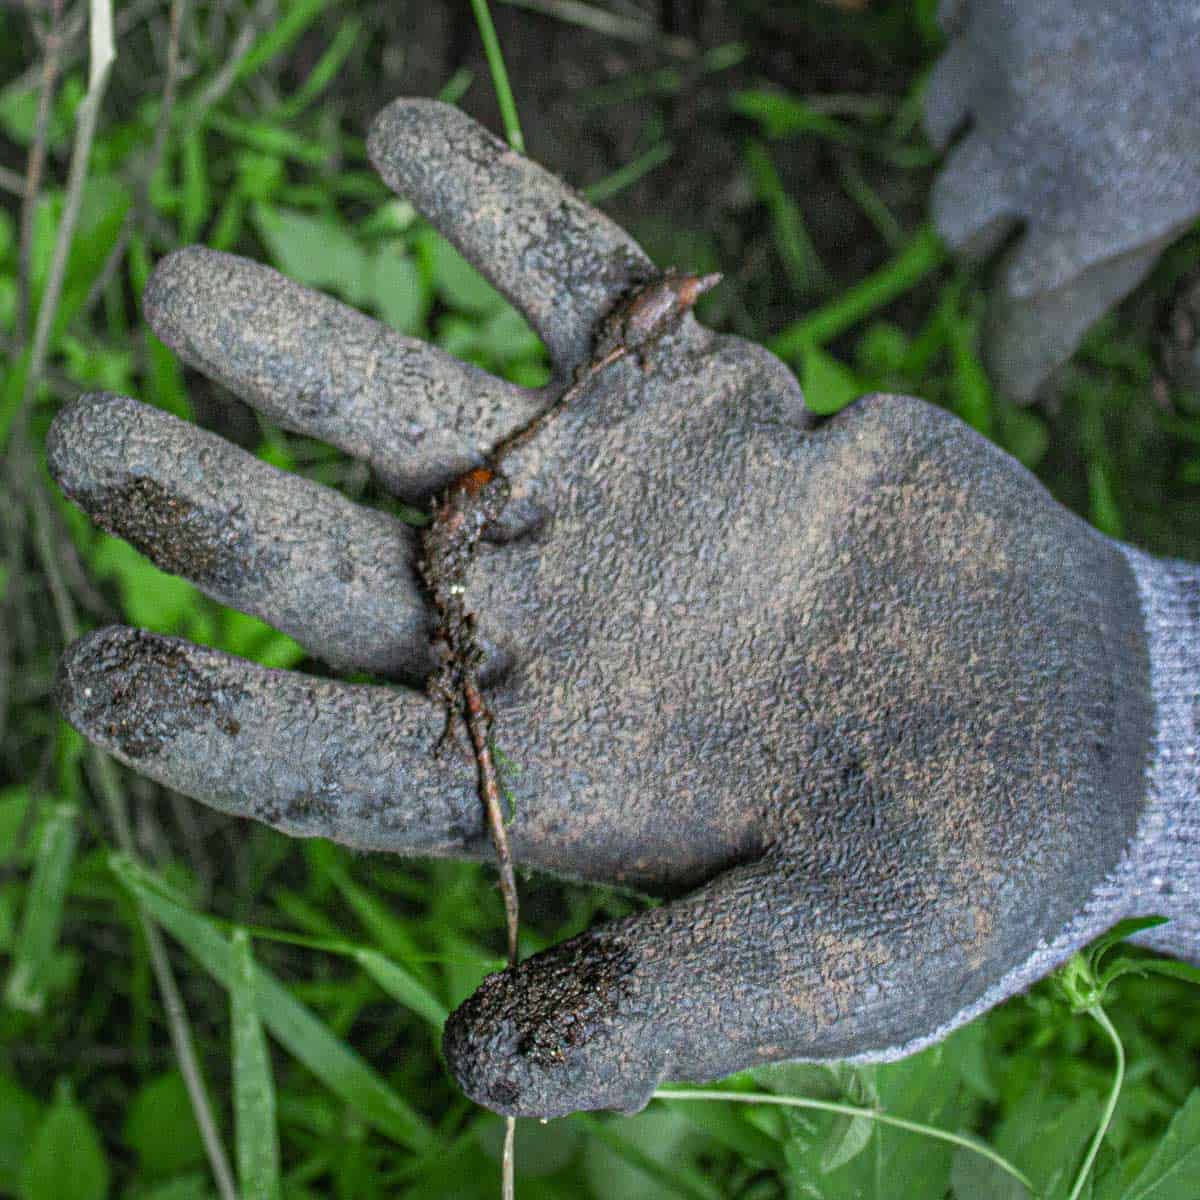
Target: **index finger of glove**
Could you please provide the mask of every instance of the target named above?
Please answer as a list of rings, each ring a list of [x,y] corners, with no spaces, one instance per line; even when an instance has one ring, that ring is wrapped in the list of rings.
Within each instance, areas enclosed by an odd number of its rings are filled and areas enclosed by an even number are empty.
[[[559,368],[570,368],[589,358],[596,324],[625,292],[654,274],[653,264],[627,233],[552,174],[516,152],[453,106],[422,99],[399,99],[375,118],[367,141],[370,157],[386,183],[413,203],[524,315],[542,338]]]

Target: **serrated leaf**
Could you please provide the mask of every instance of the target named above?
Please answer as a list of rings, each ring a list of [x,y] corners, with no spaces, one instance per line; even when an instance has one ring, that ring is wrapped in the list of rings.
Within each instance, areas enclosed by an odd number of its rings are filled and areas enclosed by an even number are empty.
[[[821,1155],[820,1166],[822,1173],[827,1174],[849,1163],[867,1148],[874,1130],[873,1122],[867,1117],[848,1117],[843,1115],[838,1117]]]
[[[105,1200],[109,1186],[109,1169],[100,1140],[89,1116],[71,1097],[64,1087],[35,1132],[22,1172],[21,1189],[22,1200]]]
[[[234,931],[232,939],[233,968],[230,983],[233,1081],[238,1175],[243,1200],[277,1200],[280,1194],[278,1137],[275,1116],[275,1090],[268,1052],[260,1018],[256,969],[247,932],[240,929]]]
[[[1109,948],[1139,932],[1168,923],[1168,918],[1160,916],[1149,916],[1123,919],[1089,945],[1088,953],[1094,963]]]
[[[951,1184],[955,1200],[1030,1200],[1029,1192],[1020,1182],[978,1154],[961,1147],[955,1152],[951,1172]]]
[[[390,1088],[360,1056],[337,1038],[316,1016],[261,966],[254,968],[260,1016],[275,1038],[331,1091],[359,1112],[364,1120],[399,1143],[421,1153],[433,1148],[433,1137],[427,1122]],[[167,898],[154,874],[121,854],[113,854],[109,861],[114,873],[162,927],[181,943],[220,984],[229,989],[235,968],[232,946],[209,919],[203,918]]]
[[[694,1127],[673,1102],[670,1108],[653,1108],[629,1120],[602,1119],[591,1115],[578,1115],[570,1120],[586,1129],[590,1135],[584,1145],[583,1165],[592,1195],[601,1200],[619,1196],[624,1200],[656,1200],[660,1197],[686,1197],[692,1200],[716,1200],[719,1192],[691,1166],[689,1151],[703,1144]]]
[[[150,1178],[159,1178],[176,1174],[202,1163],[205,1157],[204,1147],[184,1080],[178,1071],[173,1071],[150,1080],[140,1088],[129,1105],[123,1132],[125,1142],[137,1153],[142,1174]]]
[[[1148,974],[1156,974],[1183,980],[1200,985],[1200,969],[1181,961],[1163,958],[1136,959],[1139,973]]]
[[[1109,1177],[1100,1191],[1100,1200],[1195,1200],[1200,1193],[1200,1089],[1194,1089],[1184,1104],[1176,1113],[1145,1165],[1132,1180]]]

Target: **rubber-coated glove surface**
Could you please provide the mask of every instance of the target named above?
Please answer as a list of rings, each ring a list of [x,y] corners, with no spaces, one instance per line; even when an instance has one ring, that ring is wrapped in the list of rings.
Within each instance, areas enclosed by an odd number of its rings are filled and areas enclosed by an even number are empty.
[[[935,145],[945,145],[966,122],[968,130],[951,154],[933,192],[934,221],[947,241],[967,258],[985,258],[1023,221],[1027,226],[997,271],[987,342],[988,366],[1010,396],[1029,400],[1049,371],[1069,357],[1090,325],[1145,278],[1163,248],[1200,214],[1200,6],[1168,0],[944,0],[941,17],[952,42],[928,81],[925,124]]]
[[[598,1107],[639,1108],[662,1077],[710,1078],[764,1060],[890,1053],[945,1028],[1069,921],[1120,855],[1138,819],[1150,733],[1146,646],[1134,579],[1123,551],[1056,504],[1027,471],[950,415],[909,397],[871,395],[814,432],[792,374],[761,347],[705,331],[689,317],[639,364],[630,356],[601,371],[582,395],[505,464],[514,492],[504,539],[485,545],[466,586],[491,651],[489,698],[517,807],[510,833],[516,862],[570,877],[625,885],[671,898],[663,906],[599,928],[491,978],[448,1022],[445,1054],[469,1095],[501,1111],[540,1116]],[[110,627],[72,646],[60,672],[59,703],[73,725],[137,770],[227,813],[251,816],[289,833],[404,854],[491,857],[470,755],[432,756],[444,713],[417,689],[431,667],[430,616],[414,577],[414,531],[131,399],[94,394],[65,409],[51,431],[49,462],[64,491],[104,526],[225,602],[271,621],[335,665],[385,673],[414,687],[363,686],[268,669],[171,638]],[[503,383],[245,260],[192,248],[161,262],[144,298],[150,325],[180,355],[280,422],[360,456],[406,498],[426,499],[550,399]],[[655,269],[625,234],[556,180],[450,107],[401,100],[378,117],[368,143],[376,166],[529,316],[565,380],[590,351],[603,314]]]

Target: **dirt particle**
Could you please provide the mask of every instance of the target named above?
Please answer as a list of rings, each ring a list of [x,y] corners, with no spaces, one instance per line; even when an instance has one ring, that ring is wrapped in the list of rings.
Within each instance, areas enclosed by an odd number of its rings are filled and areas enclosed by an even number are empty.
[[[83,666],[69,665],[59,680],[58,705],[82,730],[116,747],[127,759],[140,760],[157,754],[181,732],[212,726],[229,737],[239,736],[241,723],[232,713],[248,693],[195,669],[183,645],[144,631],[119,628],[102,631],[80,644],[84,649]]]

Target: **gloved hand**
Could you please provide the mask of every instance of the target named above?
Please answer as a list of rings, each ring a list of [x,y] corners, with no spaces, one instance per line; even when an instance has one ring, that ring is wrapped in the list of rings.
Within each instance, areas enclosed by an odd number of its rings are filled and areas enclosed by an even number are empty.
[[[943,237],[966,258],[985,258],[1023,221],[1028,226],[999,266],[987,335],[987,359],[992,374],[1015,400],[1030,399],[1048,372],[1071,355],[1087,328],[1146,277],[1162,249],[1200,213],[1200,8],[1166,0],[943,0],[941,17],[952,42],[928,82],[925,123],[933,143],[943,147],[967,121],[969,130],[950,155],[933,193],[934,219]]]
[[[1089,898],[1121,857],[1148,799],[1145,765],[1156,733],[1136,559],[1057,505],[1026,470],[948,414],[907,396],[869,396],[814,432],[791,374],[763,348],[706,331],[689,318],[659,342],[598,372],[576,400],[504,464],[514,490],[501,539],[483,545],[466,585],[488,649],[489,698],[516,805],[510,836],[517,862],[571,878],[619,884],[671,898],[665,905],[598,928],[490,978],[447,1023],[445,1057],[471,1097],[508,1114],[553,1115],[590,1108],[638,1109],[663,1077],[707,1078],[779,1058],[894,1054],[934,1037],[1031,979],[1135,904],[1121,887],[1097,909]],[[216,808],[301,835],[405,854],[491,857],[470,754],[433,755],[444,712],[417,690],[309,678],[140,631],[110,627],[76,642],[62,664],[57,698],[71,723],[129,765]],[[49,464],[64,491],[104,526],[223,601],[273,622],[330,662],[420,683],[432,668],[429,612],[414,577],[414,531],[131,399],[94,394],[65,409],[51,429]],[[148,285],[144,308],[156,333],[183,357],[278,421],[364,458],[400,495],[419,500],[460,473],[555,395],[522,392],[243,259],[193,248],[165,258]],[[376,166],[525,312],[557,363],[560,387],[589,355],[603,315],[655,270],[628,236],[557,181],[450,107],[401,100],[378,117],[368,143]]]

